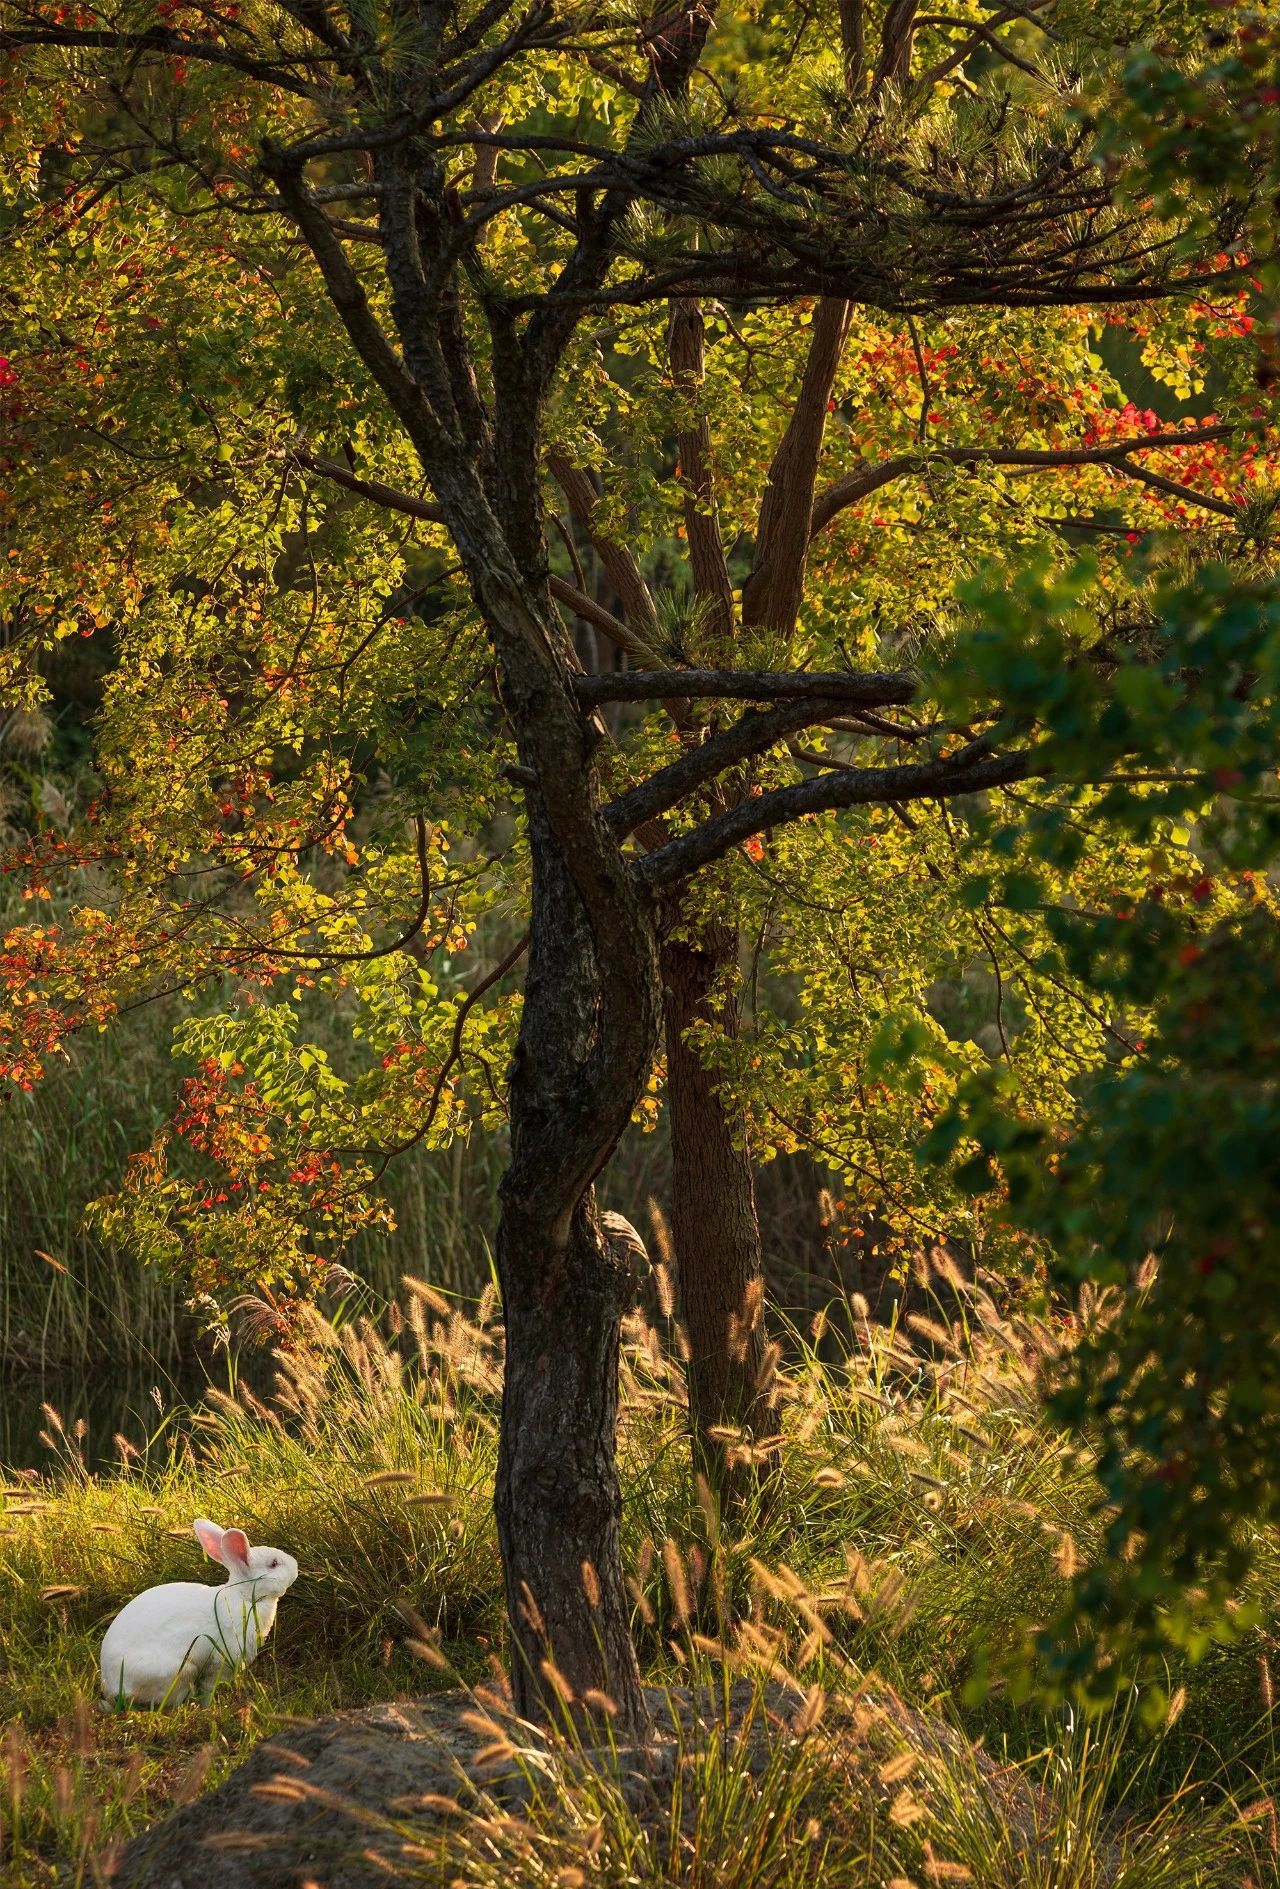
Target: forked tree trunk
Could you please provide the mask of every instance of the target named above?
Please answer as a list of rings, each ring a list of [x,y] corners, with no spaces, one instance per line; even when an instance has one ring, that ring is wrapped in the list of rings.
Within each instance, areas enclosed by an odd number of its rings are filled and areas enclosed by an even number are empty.
[[[680,1314],[689,1347],[687,1376],[696,1460],[727,1509],[735,1506],[757,1480],[779,1426],[778,1413],[762,1376],[767,1345],[762,1309],[761,1245],[752,1166],[743,1114],[727,1106],[690,1033],[707,1024],[717,1036],[737,1037],[740,1015],[736,929],[712,923],[701,928],[695,941],[668,938],[662,952],[668,1100],[671,1134],[671,1220]]]

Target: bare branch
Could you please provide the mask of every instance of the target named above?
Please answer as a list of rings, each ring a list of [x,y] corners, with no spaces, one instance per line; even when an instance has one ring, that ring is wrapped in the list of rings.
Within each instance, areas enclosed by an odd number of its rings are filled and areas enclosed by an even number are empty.
[[[443,511],[435,502],[411,495],[377,480],[365,478],[334,461],[314,455],[302,447],[295,446],[289,455],[296,464],[336,485],[387,509],[432,523],[443,523]]]
[[[479,45],[486,33],[512,10],[516,0],[486,0],[467,24],[451,39],[442,45],[439,56],[442,64],[450,65]]]
[[[295,463],[329,482],[385,509],[435,524],[443,523],[443,512],[437,503],[404,492],[379,481],[362,477],[336,462],[319,457],[300,447],[294,447],[291,455]],[[549,573],[549,588],[556,599],[596,626],[619,648],[641,663],[656,664],[658,656],[623,623],[587,594],[554,573]]]
[[[916,742],[928,739],[938,731],[937,724],[915,726],[898,723],[869,711],[864,711],[848,716],[840,716],[826,719],[821,725],[836,732],[851,734],[861,739],[873,734],[899,741]]]
[[[690,669],[615,672],[573,677],[575,693],[582,704],[593,706],[601,702],[661,699],[735,699],[760,701],[828,698],[824,713],[832,713],[831,702],[872,708],[908,703],[916,693],[916,680],[907,673],[785,672]]]
[[[423,814],[414,815],[421,892],[419,903],[406,929],[390,943],[357,951],[342,951],[319,945],[304,949],[283,948],[274,940],[261,937],[231,911],[223,914],[224,922],[247,935],[251,942],[241,946],[224,948],[219,957],[219,967],[269,959],[311,962],[321,960],[326,964],[370,962],[408,950],[420,936],[430,913],[433,890],[430,872],[427,825]]]
[[[578,523],[595,550],[621,604],[628,623],[642,640],[657,642],[660,632],[656,607],[634,556],[628,548],[601,532],[595,524],[595,514],[600,499],[586,469],[573,466],[563,455],[552,453],[548,459],[548,464]]]
[[[690,409],[678,434],[684,519],[695,598],[708,608],[706,629],[718,647],[726,645],[732,636],[734,617],[733,588],[720,532],[710,457],[710,428],[699,396],[704,376],[704,322],[697,302],[680,297],[672,303],[669,333],[669,356],[674,384]]]
[[[974,467],[981,465],[1034,469],[1057,469],[1088,465],[1109,466],[1130,476],[1140,476],[1125,462],[1134,453],[1195,445],[1232,437],[1240,429],[1226,425],[1213,425],[1190,432],[1159,432],[1082,448],[1044,449],[1013,449],[970,447],[936,447],[857,467],[832,484],[814,503],[812,529],[815,536],[841,511],[899,477],[923,472],[932,463]],[[1180,497],[1197,497],[1190,488],[1174,487]],[[1224,502],[1208,501],[1210,510],[1219,508]],[[1225,508],[1235,517],[1235,507]],[[1158,475],[1145,475],[1153,482]]]
[[[609,804],[602,810],[610,826],[620,837],[675,807],[690,794],[730,767],[760,755],[795,731],[823,722],[837,705],[827,698],[797,698],[766,710],[749,710],[732,725],[712,735]]]
[[[1142,467],[1121,462],[1115,469],[1128,477],[1149,487],[1237,522],[1241,514],[1239,506],[1210,494],[1201,493],[1192,488]]]
[[[981,44],[985,44],[1000,57],[1052,89],[1057,89],[1051,79],[1030,61],[1025,59],[992,31],[990,26],[945,15],[923,15],[918,17],[917,26],[934,25],[965,30],[969,36],[957,57],[950,59],[924,76],[922,83],[931,84],[963,62]],[[1008,18],[1026,16],[1006,14],[997,18],[997,24]]]
[[[552,572],[548,576],[549,587],[556,600],[596,627],[617,647],[642,666],[653,665],[659,660],[657,654],[624,623],[584,591]]]
[[[419,1144],[431,1130],[448,1079],[461,1057],[466,1022],[472,1010],[482,997],[513,968],[527,950],[531,934],[527,931],[504,957],[463,999],[457,1008],[449,1049],[439,1071],[418,1128],[405,1140],[384,1150],[384,1162],[379,1171],[380,1176],[390,1160]]]

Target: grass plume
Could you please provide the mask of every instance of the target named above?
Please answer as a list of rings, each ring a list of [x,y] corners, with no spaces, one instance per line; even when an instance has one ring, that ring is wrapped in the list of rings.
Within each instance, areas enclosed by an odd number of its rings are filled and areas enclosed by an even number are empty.
[[[621,1435],[626,1561],[642,1658],[653,1684],[749,1689],[731,1736],[708,1739],[687,1727],[654,1804],[638,1809],[616,1770],[556,1747],[515,1822],[497,1802],[399,1831],[396,1870],[415,1879],[473,1884],[598,1882],[800,1889],[800,1884],[970,1881],[990,1889],[1196,1889],[1275,1880],[1270,1642],[1248,1637],[1165,1679],[1171,1705],[1154,1731],[1130,1707],[1099,1727],[1049,1723],[1000,1692],[973,1688],[981,1662],[1049,1609],[1098,1528],[1088,1466],[1036,1417],[1036,1374],[1055,1337],[1028,1321],[1006,1321],[976,1304],[969,1344],[925,1362],[870,1326],[844,1357],[794,1331],[784,1346],[782,1476],[768,1503],[728,1535],[689,1475],[681,1371],[640,1316],[626,1328]],[[49,1472],[9,1478],[0,1497],[0,1724],[0,1843],[13,1889],[102,1879],[119,1844],[173,1803],[223,1776],[268,1730],[339,1706],[469,1685],[506,1753],[529,1743],[503,1730],[501,1581],[490,1509],[502,1356],[492,1297],[474,1314],[412,1280],[393,1318],[310,1323],[305,1350],[282,1357],[269,1399],[241,1386],[168,1418],[110,1474],[86,1472],[72,1431],[48,1414]],[[158,1717],[91,1710],[97,1641],[110,1615],[145,1584],[204,1575],[189,1522],[205,1512],[289,1547],[302,1569],[262,1658],[212,1701]],[[793,1689],[786,1730],[762,1744],[753,1732],[780,1682]],[[1275,1555],[1267,1557],[1259,1600],[1274,1615]]]

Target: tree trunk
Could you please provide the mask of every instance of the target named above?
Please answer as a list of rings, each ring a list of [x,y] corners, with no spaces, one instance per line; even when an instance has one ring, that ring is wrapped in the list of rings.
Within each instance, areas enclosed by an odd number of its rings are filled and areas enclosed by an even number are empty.
[[[737,929],[681,915],[677,906],[673,917],[689,939],[664,946],[663,971],[672,1155],[672,1235],[681,1305],[690,1351],[688,1381],[696,1456],[730,1509],[755,1482],[780,1428],[777,1407],[760,1377],[769,1347],[764,1322],[761,1242],[752,1171],[742,1112],[727,1108],[686,1033],[700,1022],[736,1036],[740,1014]],[[818,305],[795,408],[773,457],[759,517],[753,568],[741,590],[742,627],[767,630],[778,646],[791,639],[802,600],[816,476],[831,394],[848,328],[849,305],[827,297]],[[680,434],[680,459],[689,492],[684,514],[697,595],[712,607],[707,623],[716,631],[716,660],[735,659],[732,591],[715,511],[709,426],[701,412]],[[676,384],[695,397],[703,375],[702,325],[694,304],[681,300],[672,310],[671,363]],[[847,68],[861,61],[860,13],[841,2]],[[714,1432],[739,1431],[745,1447],[735,1452]]]
[[[736,929],[715,923],[701,928],[695,941],[668,937],[662,951],[668,1094],[672,1156],[671,1223],[680,1311],[690,1352],[687,1369],[691,1424],[698,1463],[726,1507],[733,1506],[755,1482],[765,1459],[755,1454],[778,1435],[778,1414],[762,1375],[766,1351],[760,1238],[752,1167],[742,1113],[727,1108],[689,1033],[702,1023],[731,1038],[738,1034],[740,1011]]]
[[[531,874],[530,944],[519,1033],[509,1074],[510,1160],[502,1181],[496,1254],[507,1335],[495,1508],[510,1622],[512,1695],[522,1716],[555,1722],[569,1713],[584,1735],[598,1731],[606,1714],[624,1737],[640,1737],[647,1727],[620,1555],[620,1494],[615,1464],[619,1324],[629,1298],[627,1271],[614,1247],[601,1237],[592,1188],[630,1119],[657,1055],[661,1008],[655,908],[601,814],[593,757],[604,730],[580,708],[571,685],[577,658],[550,599],[534,445],[539,400],[516,351],[499,383],[505,433],[496,451],[498,502],[494,508],[459,437],[441,436],[423,456],[499,662],[502,701],[515,735],[526,800]]]
[[[631,1634],[619,1544],[620,1496],[615,1460],[619,1323],[633,1283],[601,1237],[591,1194],[587,1195],[562,1246],[550,1245],[546,1228],[507,1201],[499,1228],[498,1255],[507,1331],[502,1427],[495,1505],[512,1636],[511,1676],[516,1710],[529,1718],[558,1715],[553,1693],[560,1693],[561,1708],[582,1724],[616,1706],[618,1724],[633,1736],[644,1729],[645,1711]]]
[[[597,876],[589,880],[590,918],[580,889],[581,865],[572,874],[535,788],[529,793],[533,888],[530,953],[520,1034],[511,1071],[511,1161],[502,1183],[497,1253],[506,1328],[506,1363],[495,1505],[512,1635],[512,1683],[516,1709],[526,1717],[556,1719],[568,1712],[584,1731],[611,1714],[620,1734],[640,1736],[648,1723],[632,1640],[619,1545],[620,1497],[615,1458],[619,1324],[634,1295],[634,1282],[617,1246],[602,1237],[591,1186],[630,1118],[656,1053],[659,1010],[657,947],[652,912],[621,871],[611,898]]]

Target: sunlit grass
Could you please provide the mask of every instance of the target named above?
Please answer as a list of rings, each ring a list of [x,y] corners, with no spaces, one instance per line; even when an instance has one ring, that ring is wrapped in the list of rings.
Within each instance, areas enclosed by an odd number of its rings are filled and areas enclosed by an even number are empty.
[[[553,1765],[515,1825],[484,1805],[416,1837],[418,1873],[483,1885],[583,1882],[717,1885],[961,1881],[1018,1889],[1194,1889],[1275,1880],[1270,1793],[1277,1782],[1265,1638],[1216,1649],[1198,1668],[1162,1676],[1178,1707],[1157,1734],[1129,1706],[1101,1728],[1050,1723],[997,1690],[969,1697],[979,1650],[999,1654],[1058,1602],[1064,1578],[1095,1539],[1094,1488],[1085,1463],[1037,1418],[1036,1372],[1055,1335],[977,1302],[968,1346],[934,1331],[932,1364],[868,1325],[852,1355],[833,1363],[809,1334],[791,1333],[780,1383],[785,1415],[781,1468],[746,1521],[726,1535],[690,1477],[679,1376],[668,1349],[640,1319],[627,1330],[621,1441],[626,1560],[646,1673],[661,1683],[784,1670],[814,1692],[817,1729],[748,1761],[750,1737],[696,1740],[676,1764],[659,1815],[640,1812],[600,1765]],[[49,1474],[10,1479],[0,1502],[0,1721],[5,1727],[0,1782],[6,1884],[96,1881],[119,1843],[188,1793],[216,1781],[283,1720],[483,1679],[502,1644],[501,1585],[491,1513],[502,1346],[490,1303],[472,1317],[415,1284],[384,1326],[313,1324],[310,1353],[281,1360],[276,1395],[263,1403],[246,1388],[167,1421],[140,1456],[126,1447],[117,1473],[90,1476],[51,1413]],[[202,1513],[294,1552],[302,1569],[261,1658],[205,1707],[106,1716],[96,1709],[96,1647],[109,1617],[144,1585],[207,1574],[189,1525]],[[900,1698],[948,1735],[914,1742],[902,1776],[872,1740],[875,1779],[888,1764],[893,1789],[870,1787],[864,1713],[878,1696]],[[1023,1778],[1019,1825],[1002,1779]],[[976,1736],[999,1769],[972,1756]]]

